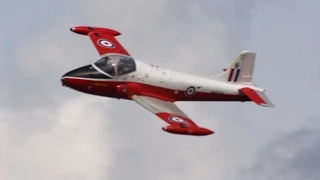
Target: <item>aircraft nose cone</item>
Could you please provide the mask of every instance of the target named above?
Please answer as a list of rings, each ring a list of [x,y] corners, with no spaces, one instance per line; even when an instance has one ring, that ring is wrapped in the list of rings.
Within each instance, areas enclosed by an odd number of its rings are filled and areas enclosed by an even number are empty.
[[[64,76],[62,76],[61,80],[62,86],[66,86]]]
[[[66,73],[61,77],[61,80],[62,86],[67,86],[67,79],[69,78],[78,77],[79,75],[79,68],[74,70],[73,70]]]
[[[70,72],[69,72],[65,74],[61,77],[61,80],[62,86],[67,86],[66,82],[66,80],[67,82],[66,77],[70,77]]]

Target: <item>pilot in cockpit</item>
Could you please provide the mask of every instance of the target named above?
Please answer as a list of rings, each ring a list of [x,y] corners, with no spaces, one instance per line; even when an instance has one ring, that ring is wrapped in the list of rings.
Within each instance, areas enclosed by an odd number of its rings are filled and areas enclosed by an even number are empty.
[[[118,75],[121,75],[129,73],[133,71],[134,71],[135,68],[134,67],[133,61],[128,61],[128,58],[121,58],[119,63],[118,66]]]

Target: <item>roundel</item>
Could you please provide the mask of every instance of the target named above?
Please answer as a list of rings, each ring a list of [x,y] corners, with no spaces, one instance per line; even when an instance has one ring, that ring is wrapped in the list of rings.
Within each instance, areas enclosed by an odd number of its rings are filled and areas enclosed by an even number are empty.
[[[182,123],[185,122],[184,120],[178,117],[174,116],[170,116],[169,119],[170,120],[174,122]]]
[[[191,86],[187,88],[185,92],[186,96],[191,96],[195,94],[196,92],[196,88],[192,86]]]
[[[98,39],[98,44],[103,47],[110,48],[114,48],[114,44],[111,42],[105,39],[100,39],[99,41]]]

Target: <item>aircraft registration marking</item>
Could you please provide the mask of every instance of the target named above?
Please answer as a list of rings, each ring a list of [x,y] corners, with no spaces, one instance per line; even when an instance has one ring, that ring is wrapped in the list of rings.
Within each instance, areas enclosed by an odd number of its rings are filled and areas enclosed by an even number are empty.
[[[225,94],[225,92],[221,91],[212,90],[211,92],[210,90],[210,93],[217,94]]]
[[[97,86],[106,87],[108,85],[101,83],[96,83],[93,85]]]

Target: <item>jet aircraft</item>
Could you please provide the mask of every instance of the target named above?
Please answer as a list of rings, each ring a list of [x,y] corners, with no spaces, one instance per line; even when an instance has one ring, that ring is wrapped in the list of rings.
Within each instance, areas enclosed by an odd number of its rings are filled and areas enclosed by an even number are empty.
[[[213,76],[196,75],[164,69],[157,66],[147,64],[134,58],[122,45],[115,37],[121,35],[121,33],[112,29],[99,27],[81,26],[77,26],[70,29],[73,33],[89,36],[99,53],[101,58],[95,62],[70,71],[63,75],[61,79],[63,86],[65,86],[84,93],[101,96],[120,99],[132,100],[165,121],[168,125],[162,128],[165,131],[174,134],[200,136],[210,135],[214,133],[212,130],[199,126],[193,121],[181,110],[176,106],[175,102],[180,101],[227,101],[239,102],[252,101],[259,105],[267,107],[274,107],[272,103],[267,97],[264,89],[257,86],[252,82],[256,53],[248,50],[242,51],[231,65],[220,74]]]

